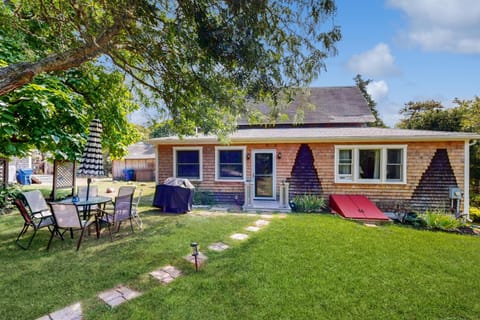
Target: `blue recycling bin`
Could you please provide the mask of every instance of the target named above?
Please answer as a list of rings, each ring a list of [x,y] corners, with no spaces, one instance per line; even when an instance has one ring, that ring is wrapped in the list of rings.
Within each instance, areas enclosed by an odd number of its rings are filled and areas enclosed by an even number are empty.
[[[124,180],[126,181],[130,181],[134,180],[134,173],[135,173],[134,169],[124,169],[123,172],[124,176]]]
[[[19,169],[17,172],[17,180],[20,184],[25,185],[29,185],[33,182],[31,182],[31,177],[33,173],[33,169]]]

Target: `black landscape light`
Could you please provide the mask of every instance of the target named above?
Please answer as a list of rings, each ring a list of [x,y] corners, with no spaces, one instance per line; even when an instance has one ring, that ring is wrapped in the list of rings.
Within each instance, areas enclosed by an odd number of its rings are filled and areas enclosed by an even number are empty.
[[[194,258],[195,264],[195,268],[197,272],[198,270],[198,253],[199,255],[198,248],[198,243],[194,242],[193,241],[190,245],[190,246],[192,249],[192,255]]]

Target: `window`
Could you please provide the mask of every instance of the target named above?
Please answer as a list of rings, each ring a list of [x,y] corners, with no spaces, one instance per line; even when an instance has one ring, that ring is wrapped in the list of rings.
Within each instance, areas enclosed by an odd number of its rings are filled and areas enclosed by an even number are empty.
[[[339,157],[338,166],[338,173],[337,171],[338,177],[342,180],[352,180],[352,171],[353,173],[352,166],[353,165],[352,158],[352,150],[347,149],[345,150],[339,150],[338,153]]]
[[[386,176],[387,180],[392,181],[403,181],[403,149],[387,149],[387,159]]]
[[[175,168],[174,176],[180,178],[186,178],[192,180],[202,180],[202,148],[183,148],[174,148],[174,170]]]
[[[335,146],[335,153],[336,173],[335,180],[339,182],[378,183],[405,183],[406,169],[406,146],[400,145],[393,145],[391,146]]]
[[[244,181],[245,173],[245,148],[243,147],[240,148],[236,147],[216,147],[216,180]]]

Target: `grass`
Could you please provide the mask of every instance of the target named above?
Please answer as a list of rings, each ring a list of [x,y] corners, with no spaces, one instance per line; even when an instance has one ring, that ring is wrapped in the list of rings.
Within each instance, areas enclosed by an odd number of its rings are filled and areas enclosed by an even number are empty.
[[[270,225],[243,242],[230,240],[229,235],[242,230],[256,220],[255,216],[226,215],[219,217],[205,217],[198,215],[159,215],[145,205],[143,213],[145,229],[130,235],[125,227],[112,243],[105,234],[100,240],[87,238],[79,252],[74,251],[75,240],[55,241],[49,253],[45,251],[49,232],[40,232],[31,249],[25,252],[14,245],[14,239],[22,224],[18,214],[0,216],[0,285],[2,317],[6,319],[34,319],[81,300],[86,319],[380,319],[477,319],[480,312],[480,238],[394,226],[368,227],[327,215],[289,215],[287,219],[273,219]],[[144,292],[141,296],[112,310],[97,299],[96,293],[124,284]],[[170,263],[181,269],[184,275],[167,286],[160,285],[147,274]],[[183,257],[190,253],[190,241],[199,241],[201,250],[209,257],[198,273]],[[206,250],[207,245],[218,240],[232,245],[231,249],[218,253]]]

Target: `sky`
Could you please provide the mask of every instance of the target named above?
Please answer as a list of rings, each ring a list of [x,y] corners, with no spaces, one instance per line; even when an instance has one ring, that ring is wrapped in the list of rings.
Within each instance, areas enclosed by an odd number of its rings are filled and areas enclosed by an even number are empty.
[[[337,46],[339,54],[326,60],[327,69],[313,82],[311,86],[344,86],[355,85],[354,76],[359,73],[364,80],[372,80],[367,89],[369,93],[377,103],[377,108],[383,121],[392,128],[401,118],[399,111],[408,101],[423,101],[432,99],[439,101],[446,107],[454,106],[453,99],[472,99],[480,94],[480,1],[476,0],[371,0],[363,1],[337,0],[337,14],[331,23],[340,26],[342,31],[342,39]]]
[[[342,31],[342,40],[337,44],[338,55],[326,59],[326,68],[312,84],[313,87],[342,86],[355,85],[354,77],[359,73],[364,80],[372,80],[367,90],[377,104],[377,109],[382,119],[388,126],[393,127],[401,118],[399,111],[406,103],[413,101],[438,100],[446,107],[452,107],[454,98],[469,100],[480,94],[480,0],[337,0],[337,13],[333,20],[325,22],[324,27],[339,25]],[[144,111],[139,111],[130,118],[139,124],[139,119],[145,116]]]

